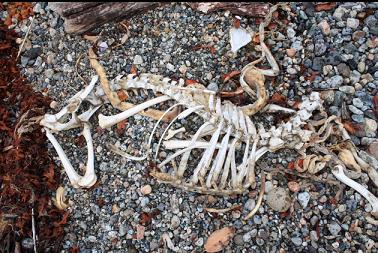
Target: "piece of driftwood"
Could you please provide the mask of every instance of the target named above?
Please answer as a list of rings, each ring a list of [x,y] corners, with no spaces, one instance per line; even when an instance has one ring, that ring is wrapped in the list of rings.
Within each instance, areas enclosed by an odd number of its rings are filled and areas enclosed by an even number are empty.
[[[238,15],[250,17],[265,17],[269,11],[270,6],[268,3],[258,2],[192,2],[187,4],[194,9],[200,11],[204,13],[208,13],[221,10],[228,10],[232,13]]]
[[[65,21],[65,30],[67,33],[82,34],[111,21],[116,21],[131,17],[136,14],[150,10],[168,3],[160,2],[49,2],[50,9],[58,13]],[[193,3],[187,3],[187,5],[196,10],[206,13],[222,10],[228,10],[234,14],[250,17],[263,17],[268,13],[269,7],[269,3],[255,2],[197,2]]]
[[[80,2],[49,2],[50,9],[58,13],[65,21],[64,27],[66,32],[69,33],[81,34],[91,30],[109,22],[121,20],[154,8],[162,4],[161,3],[155,2],[102,2],[98,3]]]

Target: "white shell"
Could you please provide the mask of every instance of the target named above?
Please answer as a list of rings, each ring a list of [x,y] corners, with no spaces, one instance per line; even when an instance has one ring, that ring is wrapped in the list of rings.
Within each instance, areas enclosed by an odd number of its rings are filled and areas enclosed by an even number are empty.
[[[238,28],[232,27],[230,30],[230,35],[231,51],[235,53],[238,50],[242,47],[246,45],[250,42],[251,42],[252,38],[251,34],[246,30],[243,28]]]

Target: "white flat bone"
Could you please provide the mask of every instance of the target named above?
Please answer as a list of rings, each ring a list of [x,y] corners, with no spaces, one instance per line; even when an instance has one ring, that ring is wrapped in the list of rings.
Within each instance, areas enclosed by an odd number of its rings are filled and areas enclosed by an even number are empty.
[[[156,104],[158,104],[166,101],[171,99],[169,96],[165,95],[158,97],[137,105],[121,113],[114,115],[110,116],[106,116],[102,114],[98,115],[99,120],[99,124],[101,128],[108,128],[128,118],[129,117],[134,115],[143,110]]]

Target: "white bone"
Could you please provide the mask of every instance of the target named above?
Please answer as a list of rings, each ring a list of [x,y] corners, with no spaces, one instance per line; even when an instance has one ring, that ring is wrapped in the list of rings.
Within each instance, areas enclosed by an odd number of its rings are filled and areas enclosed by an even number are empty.
[[[158,104],[166,101],[171,99],[169,96],[165,95],[158,97],[137,105],[121,113],[114,115],[110,116],[106,116],[102,114],[98,115],[99,120],[99,124],[101,128],[108,128],[128,118],[129,117],[134,115],[143,110],[156,104]]]
[[[372,213],[374,216],[378,216],[378,198],[375,196],[373,194],[360,184],[349,178],[344,174],[343,167],[342,165],[336,165],[334,169],[332,169],[332,172],[335,177],[340,181],[352,188],[362,195],[371,205],[373,210],[372,209]]]
[[[231,161],[233,157],[233,155],[235,151],[235,147],[238,140],[238,138],[234,138],[228,151],[227,157],[225,163],[223,170],[222,176],[220,181],[220,185],[219,187],[220,189],[224,189],[226,185],[227,179],[229,174],[229,170],[231,165]]]
[[[185,127],[181,127],[181,128],[173,130],[171,129],[169,130],[167,135],[164,139],[164,140],[168,140],[174,137],[176,134],[186,132],[186,131]]]
[[[216,183],[217,180],[225,159],[225,157],[227,150],[228,142],[231,134],[232,126],[230,125],[227,130],[227,134],[223,137],[220,150],[219,150],[215,160],[213,161],[213,165],[211,169],[207,178],[206,185],[209,189],[212,185],[212,183]]]
[[[94,168],[94,152],[92,139],[90,129],[90,127],[88,123],[84,123],[83,135],[86,141],[87,145],[87,156],[88,156],[87,160],[86,169],[84,176],[79,179],[78,184],[81,187],[88,188],[92,186],[96,183],[97,179]]]

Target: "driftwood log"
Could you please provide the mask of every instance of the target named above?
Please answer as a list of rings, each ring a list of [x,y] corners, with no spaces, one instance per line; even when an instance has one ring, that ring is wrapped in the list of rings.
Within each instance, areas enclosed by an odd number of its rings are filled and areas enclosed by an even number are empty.
[[[91,30],[99,27],[106,23],[114,21],[118,21],[146,11],[150,10],[168,3],[160,2],[49,2],[50,9],[58,13],[65,21],[64,27],[67,33],[82,34]],[[186,3],[193,9],[206,13],[222,10],[228,10],[234,14],[250,17],[263,17],[268,13],[269,7],[269,3],[255,2],[201,2],[194,3]]]

